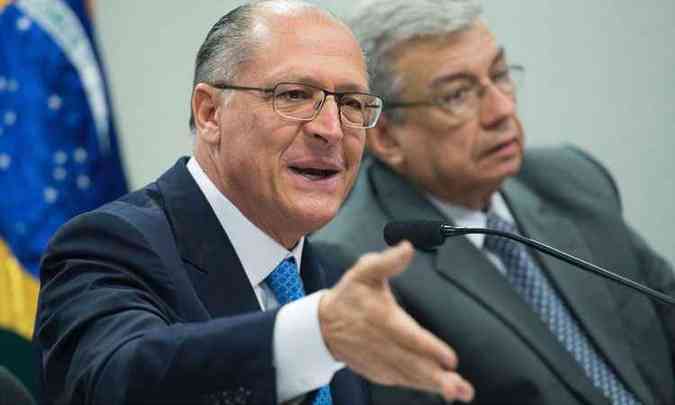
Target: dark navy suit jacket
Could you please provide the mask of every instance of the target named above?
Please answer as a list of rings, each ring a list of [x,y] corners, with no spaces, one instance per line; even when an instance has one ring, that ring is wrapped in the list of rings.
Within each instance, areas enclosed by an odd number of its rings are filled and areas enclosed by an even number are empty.
[[[277,311],[262,312],[234,249],[208,203],[186,168],[187,159],[183,158],[154,183],[119,200],[76,218],[64,226],[51,241],[41,267],[41,287],[35,337],[41,356],[42,378],[48,402],[58,404],[123,404],[160,403],[273,404],[277,402],[272,353],[273,329]],[[330,385],[335,404],[355,405],[367,402],[363,380],[346,369],[337,373]],[[338,279],[339,274],[323,270],[309,243],[304,247],[302,276],[308,293],[330,285]],[[298,367],[302,367],[302,354],[298,353]]]

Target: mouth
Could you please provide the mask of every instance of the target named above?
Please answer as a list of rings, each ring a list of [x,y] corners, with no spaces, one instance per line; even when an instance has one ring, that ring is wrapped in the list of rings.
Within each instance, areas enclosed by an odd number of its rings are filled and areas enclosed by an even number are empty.
[[[518,138],[514,137],[506,141],[499,143],[492,148],[488,150],[488,154],[497,154],[507,152],[511,152],[516,149],[518,145],[517,139]]]
[[[294,166],[290,166],[290,170],[295,173],[311,181],[320,181],[332,178],[336,176],[339,172],[339,170],[331,168],[305,167]]]

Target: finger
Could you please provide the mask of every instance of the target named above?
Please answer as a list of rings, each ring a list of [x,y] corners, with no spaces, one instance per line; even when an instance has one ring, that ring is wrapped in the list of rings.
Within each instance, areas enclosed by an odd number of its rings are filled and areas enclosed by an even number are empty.
[[[474,398],[475,394],[475,390],[472,384],[468,381],[462,378],[462,382],[459,388],[459,392],[458,397],[461,401],[466,402],[471,402]]]
[[[447,401],[460,400],[465,402],[472,401],[474,394],[473,386],[456,372],[443,369],[441,365],[430,358],[424,357],[399,348],[394,353],[396,354],[391,358],[396,359],[389,368],[398,375],[392,380],[399,382],[394,384],[401,385],[425,391],[438,393]]]
[[[458,359],[456,353],[443,341],[417,323],[409,314],[399,308],[398,317],[390,325],[394,330],[391,334],[397,343],[408,350],[414,351],[418,354],[432,359],[447,370],[456,370],[458,363]]]
[[[388,385],[398,385],[425,391],[432,392],[441,393],[441,388],[443,384],[444,374],[449,372],[431,358],[423,356],[399,346],[388,348],[387,356],[384,369],[386,370],[385,379],[390,381]]]
[[[379,253],[370,253],[361,257],[351,271],[352,276],[361,280],[372,281],[381,281],[398,274],[405,270],[412,259],[414,252],[412,245],[407,241],[402,241],[394,247],[386,249]]]
[[[454,372],[444,372],[438,379],[438,386],[437,390],[446,401],[450,401],[459,400],[463,402],[469,402],[473,400],[475,393],[475,391],[472,385],[458,374]]]

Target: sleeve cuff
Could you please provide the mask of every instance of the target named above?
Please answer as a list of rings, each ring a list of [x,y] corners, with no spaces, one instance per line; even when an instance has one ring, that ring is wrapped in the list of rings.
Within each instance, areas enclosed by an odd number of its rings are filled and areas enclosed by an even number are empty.
[[[336,372],[345,366],[344,364],[336,361],[329,352],[323,340],[321,333],[318,315],[319,302],[325,291],[321,290],[303,298],[285,305],[279,310],[274,327],[273,347],[274,363],[276,369],[277,397],[279,402],[284,402],[328,384]]]

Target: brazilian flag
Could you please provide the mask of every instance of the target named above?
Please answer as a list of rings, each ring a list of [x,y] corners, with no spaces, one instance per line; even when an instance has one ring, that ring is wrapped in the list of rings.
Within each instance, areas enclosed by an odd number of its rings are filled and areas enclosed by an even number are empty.
[[[121,165],[107,86],[99,55],[94,44],[89,10],[91,5],[84,0],[0,0],[0,364],[14,373],[34,393],[37,385],[37,359],[31,345],[39,287],[39,261],[49,239],[60,225],[75,215],[94,208],[127,192],[126,180]]]

